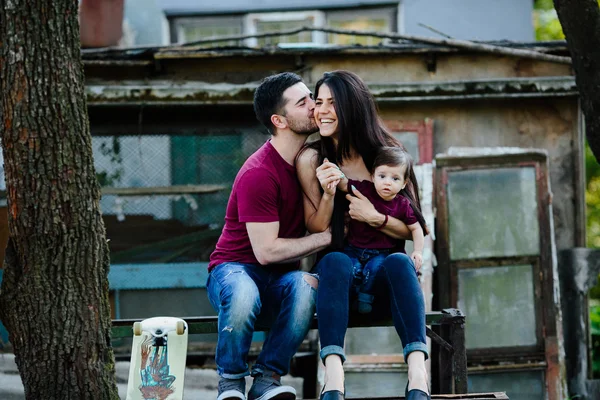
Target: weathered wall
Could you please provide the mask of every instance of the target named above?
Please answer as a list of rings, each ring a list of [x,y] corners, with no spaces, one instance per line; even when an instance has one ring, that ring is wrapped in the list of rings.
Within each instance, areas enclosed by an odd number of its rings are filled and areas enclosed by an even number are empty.
[[[309,68],[309,81],[316,82],[325,72],[340,69],[347,69],[356,73],[367,82],[403,82],[407,83],[429,81],[466,80],[519,77],[556,76],[572,75],[570,67],[562,64],[543,62],[484,54],[463,54],[447,53],[425,54],[383,55],[354,55],[350,57],[345,55],[321,56],[317,59],[313,56],[305,58],[304,62]]]
[[[413,104],[386,105],[381,108],[382,116],[386,119],[395,119],[418,120],[428,117],[434,119],[434,154],[445,152],[451,146],[493,147],[497,146],[528,147],[546,149],[549,155],[551,184],[556,240],[558,250],[584,245],[576,242],[576,230],[583,228],[577,224],[583,222],[577,210],[576,174],[578,141],[578,112],[576,100],[572,98],[556,99],[515,99],[478,101],[411,103]]]
[[[225,51],[211,57],[207,54],[196,53],[185,59],[176,59],[174,54],[166,53],[158,56],[159,73],[152,73],[152,78],[201,81],[214,83],[221,82],[236,84],[258,81],[271,74],[286,71],[293,71],[301,74],[307,83],[315,83],[325,72],[340,69],[352,70],[368,82],[377,82],[410,83],[428,81],[467,80],[520,77],[573,76],[572,71],[568,65],[480,53],[434,52],[419,51],[393,54],[389,51],[383,52],[374,50],[350,53],[332,50],[327,52],[314,52],[310,54],[280,51],[276,54],[269,54],[258,56],[246,56],[229,54]],[[86,68],[88,78],[102,74],[97,67],[90,66]]]

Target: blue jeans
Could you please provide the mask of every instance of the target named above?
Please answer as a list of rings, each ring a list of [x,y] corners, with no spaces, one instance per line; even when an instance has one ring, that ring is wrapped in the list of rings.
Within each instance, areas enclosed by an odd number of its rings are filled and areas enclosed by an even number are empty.
[[[353,267],[354,285],[357,286],[358,298],[358,311],[361,313],[371,313],[374,296],[374,287],[375,277],[378,273],[385,259],[390,253],[390,249],[369,249],[361,248],[351,245],[347,245],[344,249],[344,253],[350,257]]]
[[[393,253],[386,257],[373,281],[377,296],[374,300],[373,311],[374,319],[386,318],[391,314],[395,328],[401,339],[405,361],[412,351],[421,351],[428,357],[426,341],[425,308],[423,296],[412,260],[405,253]],[[348,325],[351,298],[354,292],[353,265],[350,256],[340,252],[333,252],[324,256],[316,266],[319,277],[319,283],[317,301],[317,310],[319,334],[322,348],[320,355],[323,361],[329,354],[338,354],[345,362],[345,354],[343,349],[344,339]]]
[[[216,353],[217,372],[223,377],[231,379],[241,378],[249,374],[247,357],[256,325],[270,328],[257,361],[252,370],[253,375],[268,370],[280,375],[287,374],[291,360],[307,333],[315,310],[316,291],[305,278],[312,275],[300,271],[278,272],[259,265],[235,263],[225,263],[215,267],[209,275],[207,286],[209,300],[218,313],[218,337]]]

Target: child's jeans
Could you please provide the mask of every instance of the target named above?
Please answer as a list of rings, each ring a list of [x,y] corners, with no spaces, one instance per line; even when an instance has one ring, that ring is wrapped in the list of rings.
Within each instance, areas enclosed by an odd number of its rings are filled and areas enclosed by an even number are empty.
[[[390,253],[390,249],[364,249],[348,244],[344,249],[344,253],[349,256],[353,264],[354,282],[354,286],[357,290],[357,308],[359,313],[370,313],[372,310],[372,305],[374,297],[373,288],[374,279],[382,265],[383,262]]]

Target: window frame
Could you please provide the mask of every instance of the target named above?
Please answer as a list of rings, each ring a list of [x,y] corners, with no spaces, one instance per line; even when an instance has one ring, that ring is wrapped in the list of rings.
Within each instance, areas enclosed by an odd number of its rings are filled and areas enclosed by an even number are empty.
[[[395,6],[388,6],[382,5],[382,6],[359,9],[341,9],[328,11],[326,14],[326,22],[327,26],[331,26],[331,21],[352,21],[354,16],[364,16],[371,18],[386,17],[389,27],[388,32],[392,33],[397,32],[398,26],[398,19],[399,8]],[[326,42],[330,44],[336,44],[329,41],[329,36],[326,37]],[[390,39],[381,39],[383,43],[388,43]]]
[[[219,23],[228,24],[231,26],[238,25],[240,29],[240,35],[244,34],[244,25],[243,16],[229,16],[225,15],[223,16],[208,16],[186,17],[179,17],[171,19],[172,33],[172,43],[176,43],[180,44],[186,42],[183,31],[184,27],[189,26],[201,26],[208,21],[212,22],[219,21]],[[220,42],[222,46],[224,42]],[[241,41],[238,42],[241,46]]]
[[[549,215],[550,195],[548,185],[548,169],[546,155],[534,151],[514,154],[506,154],[487,156],[449,156],[436,158],[435,184],[436,200],[436,255],[438,259],[437,275],[438,289],[438,303],[441,308],[458,306],[458,274],[461,269],[493,267],[512,265],[532,265],[535,319],[535,328],[537,344],[532,346],[513,346],[467,349],[469,362],[482,363],[504,361],[516,361],[545,362],[549,350],[546,344],[546,337],[557,335],[553,332],[554,320],[552,254],[551,220]],[[472,259],[452,260],[450,256],[448,194],[447,190],[448,186],[449,173],[465,170],[507,168],[523,168],[530,167],[535,168],[537,209],[539,229],[539,254],[534,256],[485,257]]]
[[[313,19],[313,27],[320,27],[325,25],[325,14],[323,11],[315,10],[310,10],[306,11],[275,12],[259,13],[252,13],[246,14],[243,18],[243,30],[244,34],[249,35],[257,34],[256,23],[259,22],[278,22],[293,21],[307,19]],[[326,36],[324,32],[318,32],[312,31],[312,42],[305,42],[308,44],[326,44]],[[257,38],[249,38],[245,40],[245,44],[250,47],[258,47],[258,42]]]
[[[431,163],[433,159],[433,140],[434,120],[430,118],[426,118],[422,120],[384,119],[383,122],[390,133],[416,133],[418,136],[419,159],[417,165]]]

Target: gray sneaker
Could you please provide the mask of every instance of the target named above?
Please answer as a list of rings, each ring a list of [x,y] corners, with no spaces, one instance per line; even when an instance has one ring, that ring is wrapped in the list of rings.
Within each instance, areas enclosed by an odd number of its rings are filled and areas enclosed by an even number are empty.
[[[261,375],[257,375],[254,379],[253,385],[248,393],[248,400],[296,400],[296,392],[294,388],[290,386],[283,386],[277,376],[277,377]]]
[[[217,400],[246,400],[245,391],[245,378],[235,379],[229,379],[221,377],[218,384],[218,395]]]

